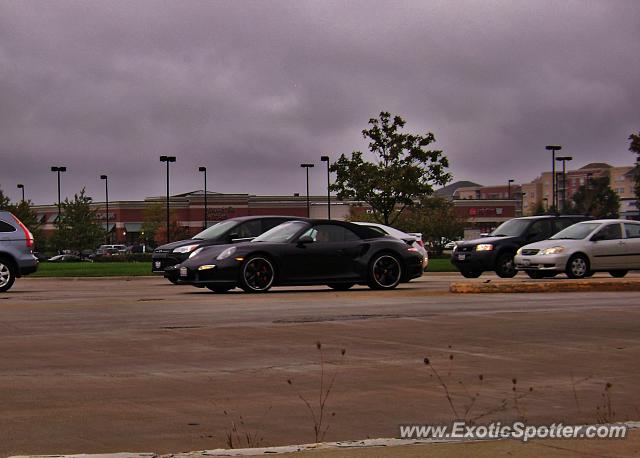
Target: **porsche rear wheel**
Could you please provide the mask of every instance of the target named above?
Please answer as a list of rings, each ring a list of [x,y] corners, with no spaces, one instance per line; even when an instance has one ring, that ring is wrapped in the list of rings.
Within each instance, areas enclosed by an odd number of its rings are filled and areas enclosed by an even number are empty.
[[[402,275],[402,269],[400,261],[393,255],[388,253],[382,253],[374,256],[374,257],[369,269],[368,281],[368,285],[371,289],[386,290],[395,288],[400,283]]]

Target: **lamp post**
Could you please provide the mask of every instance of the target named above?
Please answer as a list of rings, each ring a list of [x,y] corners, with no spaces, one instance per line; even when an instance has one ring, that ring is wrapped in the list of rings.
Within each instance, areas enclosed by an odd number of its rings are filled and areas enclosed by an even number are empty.
[[[169,166],[171,162],[176,162],[176,156],[168,156],[162,155],[159,160],[166,163],[166,242],[169,243],[170,241],[170,207],[169,198],[170,200],[169,191]]]
[[[22,190],[22,201],[24,204],[25,200],[25,194],[24,185],[22,184],[17,184],[17,188]]]
[[[198,168],[199,172],[203,172],[204,176],[204,229],[206,229],[208,225],[207,216],[208,212],[207,203],[207,168],[203,166],[202,166]]]
[[[60,224],[61,212],[61,182],[60,173],[68,171],[66,170],[68,169],[64,166],[52,166],[51,169],[52,172],[57,172],[57,180],[58,202],[58,219],[57,217],[58,224]]]
[[[558,145],[546,145],[545,149],[552,152],[552,204],[557,212],[558,207],[557,196],[557,186],[555,170],[555,156],[556,152],[562,149],[562,146]]]
[[[100,179],[105,181],[105,193],[106,215],[106,227],[105,242],[108,243],[109,241],[110,236],[109,223],[109,204],[108,181],[108,176],[106,175],[100,175]]]
[[[309,187],[309,168],[315,167],[313,163],[304,163],[299,166],[306,169],[306,197],[307,213],[307,217],[310,217],[310,208]]]
[[[574,159],[570,156],[560,156],[555,159],[562,162],[562,187],[563,185],[562,192],[562,209],[561,207],[562,212],[566,212],[566,162]]]
[[[508,200],[511,200],[511,183],[515,182],[514,181],[513,179],[509,179],[508,182]]]
[[[331,203],[330,196],[330,160],[329,156],[323,155],[320,160],[327,163],[327,216],[328,220],[331,220],[331,211],[330,207]]]

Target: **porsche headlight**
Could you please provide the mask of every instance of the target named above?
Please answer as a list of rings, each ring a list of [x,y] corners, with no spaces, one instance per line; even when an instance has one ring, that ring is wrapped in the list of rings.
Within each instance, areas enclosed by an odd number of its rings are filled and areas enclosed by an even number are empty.
[[[216,259],[218,260],[222,260],[227,258],[233,255],[236,251],[236,247],[230,247],[226,249],[223,252],[218,255]]]
[[[476,251],[491,251],[494,249],[494,245],[492,244],[480,244],[476,246]]]
[[[192,252],[189,256],[189,258],[195,257],[196,256],[204,250],[204,247],[200,247]]]
[[[547,255],[558,254],[564,252],[565,248],[562,246],[555,246],[548,248],[544,249],[539,252],[540,255]]]
[[[175,253],[189,253],[194,250],[195,250],[200,246],[197,244],[191,244],[193,245],[188,245],[176,248],[172,251]]]
[[[518,256],[522,254],[522,248],[520,248],[516,251],[516,255],[518,255]]]

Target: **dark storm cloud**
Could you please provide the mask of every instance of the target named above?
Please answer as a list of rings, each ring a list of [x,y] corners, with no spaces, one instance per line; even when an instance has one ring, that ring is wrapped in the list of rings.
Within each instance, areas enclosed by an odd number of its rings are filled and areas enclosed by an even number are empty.
[[[634,159],[627,151],[627,135],[640,129],[638,80],[640,75],[640,5],[635,1],[495,1],[462,2],[296,1],[160,2],[0,1],[0,185],[16,197],[15,183],[24,181],[29,197],[40,203],[54,202],[55,180],[48,167],[59,164],[70,167],[63,181],[66,195],[86,185],[90,195],[102,197],[98,174],[109,173],[115,199],[135,199],[164,193],[164,177],[158,154],[176,154],[179,161],[172,167],[173,191],[184,192],[201,187],[197,165],[210,166],[210,187],[216,191],[288,194],[304,190],[304,174],[298,163],[367,147],[359,131],[382,109],[405,116],[410,131],[432,131],[450,159],[455,177],[489,184],[503,182],[508,177],[529,181],[550,164],[543,145],[560,142],[579,166],[594,160],[626,165]],[[312,172],[312,190],[323,193],[321,169]]]

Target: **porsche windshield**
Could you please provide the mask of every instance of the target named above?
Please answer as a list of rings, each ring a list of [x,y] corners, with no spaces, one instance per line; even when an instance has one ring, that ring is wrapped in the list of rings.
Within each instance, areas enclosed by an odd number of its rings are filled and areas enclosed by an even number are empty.
[[[253,242],[273,242],[277,243],[288,242],[300,231],[309,224],[301,221],[289,221],[273,228],[261,235],[253,239]]]

